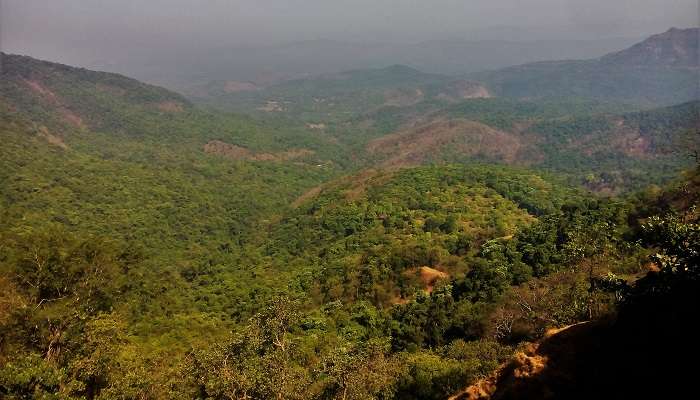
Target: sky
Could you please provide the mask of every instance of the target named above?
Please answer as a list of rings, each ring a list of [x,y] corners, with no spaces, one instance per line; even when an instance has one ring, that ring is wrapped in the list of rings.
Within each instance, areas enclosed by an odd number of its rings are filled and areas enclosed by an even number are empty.
[[[0,50],[7,52],[25,54],[56,61],[89,65],[162,51],[187,54],[192,49],[266,45],[277,43],[323,39],[350,41],[420,42],[440,39],[487,40],[597,39],[615,37],[641,37],[664,31],[673,26],[688,27],[698,25],[698,0],[0,0]]]

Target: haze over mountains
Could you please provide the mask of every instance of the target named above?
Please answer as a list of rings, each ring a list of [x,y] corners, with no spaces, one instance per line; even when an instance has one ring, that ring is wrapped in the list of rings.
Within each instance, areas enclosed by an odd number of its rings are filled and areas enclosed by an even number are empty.
[[[47,3],[39,0],[4,0],[0,23],[2,31],[2,50],[99,70],[118,72],[145,81],[179,89],[188,83],[203,83],[201,71],[210,74],[207,80],[254,80],[262,74],[286,77],[403,64],[428,72],[454,74],[509,66],[534,61],[593,58],[628,46],[644,37],[672,26],[692,26],[697,23],[697,2],[693,0],[591,1],[530,0],[525,8],[518,0],[473,1],[468,4],[452,0],[435,0],[428,4],[410,0],[302,1],[268,0],[260,4],[249,1],[210,1],[205,8],[190,0],[153,0],[147,3],[131,0],[114,3],[108,0],[95,0],[88,6],[78,0],[60,0]]]
[[[552,98],[581,98],[625,103],[648,107],[676,104],[698,98],[698,29],[673,29],[639,42],[630,47],[586,60],[545,61],[468,74],[459,74],[459,78],[452,78],[444,74],[431,74],[410,68],[397,66],[373,70],[357,70],[288,81],[276,84],[219,80],[188,88],[185,92],[204,103],[226,109],[248,112],[264,109],[268,102],[280,103],[290,101],[289,113],[302,117],[313,109],[321,113],[328,103],[311,101],[316,93],[316,99],[334,97],[333,106],[345,112],[353,112],[343,105],[343,97],[350,100],[362,97],[375,107],[384,103],[377,98],[367,99],[367,92],[373,92],[386,98],[397,95],[396,89],[420,90],[418,94],[403,93],[403,101],[421,102],[425,100],[454,98],[455,85],[468,85],[472,88],[456,96],[464,99],[470,97],[503,97],[523,99]],[[480,92],[474,91],[479,84],[482,88]],[[458,51],[450,54],[462,54]]]
[[[437,40],[413,44],[368,41],[358,42],[331,40],[313,40],[276,45],[209,48],[205,45],[200,49],[161,54],[149,50],[147,54],[117,63],[91,63],[89,67],[123,73],[150,82],[181,90],[212,80],[225,80],[248,81],[263,85],[283,80],[356,69],[379,68],[395,64],[402,64],[427,72],[451,75],[505,67],[530,62],[557,59],[581,59],[597,57],[612,51],[635,43],[639,38],[612,38],[595,40],[556,40],[524,41],[486,40],[479,41],[457,40]]]

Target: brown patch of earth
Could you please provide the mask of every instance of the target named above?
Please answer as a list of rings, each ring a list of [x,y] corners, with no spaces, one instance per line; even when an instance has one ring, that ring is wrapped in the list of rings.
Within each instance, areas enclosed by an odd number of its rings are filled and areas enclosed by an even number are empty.
[[[59,111],[63,117],[65,121],[77,128],[82,130],[87,129],[87,125],[83,122],[82,118],[77,115],[70,110],[62,107]]]
[[[517,135],[498,130],[477,122],[459,119],[455,120],[438,119],[426,124],[412,128],[371,141],[366,148],[369,153],[381,156],[385,159],[383,163],[383,167],[415,165],[419,164],[446,151],[463,156],[479,156],[497,160],[510,164],[518,161],[524,147]]]
[[[585,133],[578,139],[573,140],[569,143],[568,147],[572,149],[580,149],[584,155],[590,157],[599,152],[604,151],[614,150],[621,154],[634,158],[641,159],[649,159],[655,156],[654,146],[650,138],[643,136],[638,128],[626,125],[623,119],[617,119],[612,122],[614,126],[614,131],[605,133],[605,137],[601,138],[601,133],[595,132]]]
[[[513,398],[514,394],[518,398],[551,398],[550,385],[571,381],[576,378],[573,373],[579,353],[585,352],[588,346],[594,346],[597,339],[595,333],[599,325],[591,322],[585,322],[561,328],[549,330],[541,341],[534,343],[526,343],[516,352],[511,361],[486,378],[482,379],[448,399],[453,400],[480,400]]]
[[[480,84],[473,82],[462,80],[454,81],[446,87],[446,90],[440,93],[435,97],[438,99],[452,102],[470,99],[489,98],[493,97],[487,88]]]
[[[419,274],[420,278],[424,285],[425,289],[428,293],[432,293],[433,290],[438,281],[443,280],[449,278],[448,274],[439,270],[425,266],[419,268]]]
[[[300,196],[291,203],[291,208],[297,208],[303,204],[307,201],[318,196],[322,192],[323,186],[318,186],[309,190]]]
[[[50,102],[55,104],[59,104],[58,97],[56,94],[49,89],[45,87],[40,83],[38,81],[25,79],[24,82],[29,86],[31,90],[43,97]]]
[[[56,107],[57,111],[63,118],[65,122],[77,128],[82,130],[87,128],[81,117],[63,105],[62,101],[60,100],[59,96],[36,80],[29,80],[25,79],[24,82],[28,85],[31,90],[43,98],[51,104]]]
[[[236,159],[250,159],[253,153],[249,150],[243,147],[238,146],[230,144],[217,140],[213,140],[204,145],[204,151],[209,154],[213,154],[225,156],[229,158]]]
[[[231,81],[225,81],[223,87],[224,92],[229,93],[247,92],[259,90],[258,86],[251,82]]]
[[[68,150],[68,146],[65,143],[62,138],[51,133],[49,131],[45,126],[41,126],[39,130],[40,135],[50,144],[58,147],[64,150]]]
[[[432,293],[437,283],[442,280],[450,278],[448,273],[427,266],[423,266],[418,268],[412,268],[408,269],[403,273],[407,276],[417,276],[423,286],[423,289],[428,293]]]

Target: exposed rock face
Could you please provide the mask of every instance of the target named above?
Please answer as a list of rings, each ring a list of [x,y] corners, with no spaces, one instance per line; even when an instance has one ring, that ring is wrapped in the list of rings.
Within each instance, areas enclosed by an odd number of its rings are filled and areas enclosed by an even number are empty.
[[[700,54],[698,49],[699,43],[700,29],[696,28],[686,29],[679,29],[673,28],[666,32],[654,36],[625,50],[607,55],[602,58],[602,62],[622,65],[637,66],[658,66],[681,67],[698,67]]]
[[[578,361],[587,358],[584,354],[600,347],[597,331],[601,328],[597,323],[583,323],[559,329],[549,331],[543,340],[537,343],[530,343],[522,347],[513,357],[512,361],[487,378],[479,381],[461,392],[450,398],[450,400],[465,400],[508,399],[516,398],[527,399],[544,399],[555,398],[559,388],[566,387],[576,387],[576,379],[581,375],[578,370],[583,364]]]

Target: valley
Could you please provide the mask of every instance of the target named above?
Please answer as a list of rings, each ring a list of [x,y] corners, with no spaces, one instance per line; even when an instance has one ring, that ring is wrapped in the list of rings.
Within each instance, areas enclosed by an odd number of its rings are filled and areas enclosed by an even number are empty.
[[[385,399],[506,398],[521,389],[540,396],[543,381],[557,395],[570,395],[586,384],[564,358],[568,379],[548,372],[531,382],[517,375],[518,360],[539,358],[554,343],[590,343],[589,329],[601,331],[600,358],[619,350],[618,362],[630,367],[634,348],[649,347],[652,361],[672,364],[673,356],[692,340],[687,333],[698,291],[698,161],[700,122],[696,29],[672,29],[624,50],[591,60],[539,62],[490,71],[447,75],[424,72],[402,65],[327,74],[267,84],[217,79],[179,93],[122,76],[0,52],[0,397],[60,399]],[[619,377],[622,384],[673,377],[674,367],[661,372],[632,367]],[[595,397],[616,382],[602,380],[585,394]],[[633,332],[646,329],[644,313],[657,328],[632,340]],[[584,327],[556,337],[550,330],[574,325]]]

